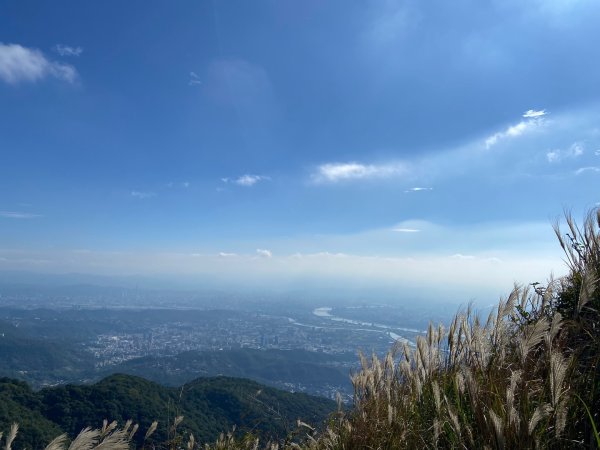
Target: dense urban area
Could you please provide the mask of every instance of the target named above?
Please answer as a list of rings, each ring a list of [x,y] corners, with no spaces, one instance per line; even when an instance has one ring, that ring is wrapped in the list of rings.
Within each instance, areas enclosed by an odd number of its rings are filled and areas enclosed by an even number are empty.
[[[34,353],[43,353],[38,361],[47,361],[45,367],[28,363],[23,353],[13,352],[12,360],[0,368],[3,375],[14,376],[40,386],[89,381],[117,372],[137,374],[173,385],[208,375],[227,375],[248,377],[284,389],[335,398],[337,391],[349,399],[352,392],[349,375],[356,368],[358,352],[384,354],[394,342],[413,344],[417,335],[424,333],[431,316],[443,318],[439,311],[403,305],[343,303],[331,307],[289,298],[279,299],[267,296],[252,299],[243,307],[241,299],[217,293],[188,293],[89,286],[50,289],[4,289],[0,301],[1,338],[5,348],[35,347]]]

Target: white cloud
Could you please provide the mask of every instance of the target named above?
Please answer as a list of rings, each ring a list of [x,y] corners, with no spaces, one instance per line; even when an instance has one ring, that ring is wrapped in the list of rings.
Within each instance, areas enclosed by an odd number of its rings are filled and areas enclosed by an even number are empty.
[[[131,191],[130,195],[135,198],[141,199],[145,199],[150,198],[155,196],[157,195],[153,192],[143,191],[137,191],[133,190],[135,191]]]
[[[583,144],[579,142],[575,142],[567,149],[562,150],[558,149],[553,150],[546,153],[546,156],[549,163],[559,162],[566,159],[571,159],[576,158],[580,156],[584,153],[584,148]]]
[[[269,178],[268,177],[257,175],[246,174],[233,181],[237,184],[243,186],[252,186],[258,182],[261,181],[266,180]]]
[[[523,120],[516,124],[509,126],[506,130],[494,133],[485,140],[485,147],[488,149],[495,145],[500,141],[507,138],[515,138],[533,130],[544,124],[544,119],[542,114],[537,114],[539,115],[522,116],[527,118],[527,120]],[[524,114],[531,113],[532,114],[539,113],[539,111],[533,111],[531,110]]]
[[[15,211],[0,211],[0,217],[11,219],[30,219],[35,218],[42,217],[41,215]]]
[[[406,193],[414,192],[427,191],[431,191],[434,189],[430,187],[414,187],[403,191]]]
[[[410,228],[395,228],[392,230],[396,232],[409,233],[414,233],[422,231],[420,229]]]
[[[471,255],[466,255],[459,253],[457,253],[453,255],[452,254],[451,258],[461,260],[471,260],[475,259],[475,256]]]
[[[230,178],[226,177],[221,179],[222,182],[227,183],[233,183],[242,186],[246,187],[250,187],[261,181],[270,180],[270,177],[261,175],[246,174],[236,178]]]
[[[264,249],[256,249],[256,254],[260,257],[266,258],[270,258],[272,257],[272,253],[270,250]]]
[[[188,85],[192,86],[196,85],[200,85],[203,83],[202,82],[199,76],[195,72],[191,71],[189,74],[189,80]]]
[[[219,251],[218,256],[222,258],[227,258],[236,257],[239,255],[235,253],[224,252],[220,252]]]
[[[537,110],[529,109],[529,110],[525,112],[522,116],[522,117],[527,118],[535,118],[545,116],[547,113],[545,109],[543,110]]]
[[[61,56],[73,56],[77,57],[81,55],[83,52],[83,48],[79,46],[74,47],[65,45],[58,44],[53,47],[53,50]]]
[[[596,173],[600,172],[600,167],[592,166],[588,166],[590,167],[583,167],[576,170],[575,173],[577,175],[581,175],[588,172],[592,172]]]
[[[355,180],[379,178],[383,178],[406,173],[406,167],[401,164],[395,163],[379,165],[366,165],[354,162],[346,163],[329,163],[318,166],[316,173],[313,174],[312,179],[317,182],[335,182],[351,180]]]
[[[47,77],[53,77],[71,83],[75,82],[77,78],[77,71],[73,66],[54,61],[48,60],[40,50],[27,48],[17,44],[6,44],[0,43],[0,79],[9,84],[17,84],[21,82],[35,82],[43,79]]]

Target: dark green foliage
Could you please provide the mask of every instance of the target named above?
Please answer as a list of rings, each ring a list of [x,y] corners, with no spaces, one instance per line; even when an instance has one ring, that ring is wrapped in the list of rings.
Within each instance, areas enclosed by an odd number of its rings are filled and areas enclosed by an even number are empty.
[[[288,434],[298,419],[318,425],[335,409],[335,403],[327,399],[280,391],[248,380],[222,377],[198,379],[179,388],[165,387],[138,377],[126,375],[112,375],[93,385],[70,385],[45,389],[35,394],[25,383],[7,379],[0,380],[0,426],[6,430],[14,420],[22,426],[19,435],[20,443],[38,448],[63,431],[73,436],[87,426],[96,427],[101,426],[103,419],[114,420],[122,424],[129,419],[139,424],[141,430],[146,430],[154,420],[159,420],[159,426],[153,438],[156,442],[165,442],[170,438],[168,425],[179,415],[186,417],[179,428],[180,433],[193,432],[199,442],[214,441],[220,433],[236,426],[240,433],[250,432],[262,437],[280,439]],[[142,440],[143,432],[136,437]]]
[[[26,383],[6,378],[0,378],[0,430],[8,430],[13,422],[18,422],[25,432],[19,433],[15,442],[16,448],[42,448],[55,437],[62,433],[61,428],[51,421],[46,418],[41,412],[42,408],[42,402],[39,396],[31,390]]]

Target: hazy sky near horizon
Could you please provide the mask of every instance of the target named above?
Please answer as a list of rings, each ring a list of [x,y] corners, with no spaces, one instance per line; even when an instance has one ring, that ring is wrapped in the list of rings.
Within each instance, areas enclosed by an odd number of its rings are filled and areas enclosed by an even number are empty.
[[[590,0],[330,1],[313,0],[215,1],[56,1],[0,0],[0,269],[108,274],[207,275],[238,282],[283,283],[301,279],[344,280],[361,283],[421,286],[436,283],[469,292],[486,287],[506,293],[513,281],[530,282],[564,270],[550,223],[569,207],[577,218],[600,202],[600,2]]]

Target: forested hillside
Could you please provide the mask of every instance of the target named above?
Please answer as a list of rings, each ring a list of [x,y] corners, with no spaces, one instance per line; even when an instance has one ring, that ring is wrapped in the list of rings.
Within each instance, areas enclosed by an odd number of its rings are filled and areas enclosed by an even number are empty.
[[[115,420],[122,424],[131,419],[146,431],[155,419],[160,423],[153,437],[156,442],[166,442],[169,438],[169,427],[177,416],[185,417],[179,427],[181,434],[191,432],[201,441],[207,442],[216,439],[220,432],[229,430],[235,425],[242,433],[250,432],[266,439],[279,439],[285,437],[295,426],[297,419],[319,426],[335,408],[335,403],[327,399],[300,394],[294,394],[267,387],[248,380],[223,377],[202,378],[177,388],[165,387],[138,377],[125,375],[113,375],[93,385],[70,385],[45,389],[34,393],[26,383],[6,378],[0,379],[0,430],[8,430],[12,422],[19,422],[21,429],[15,442],[17,448],[42,448],[63,431],[74,437],[85,427],[100,427],[104,419]]]

